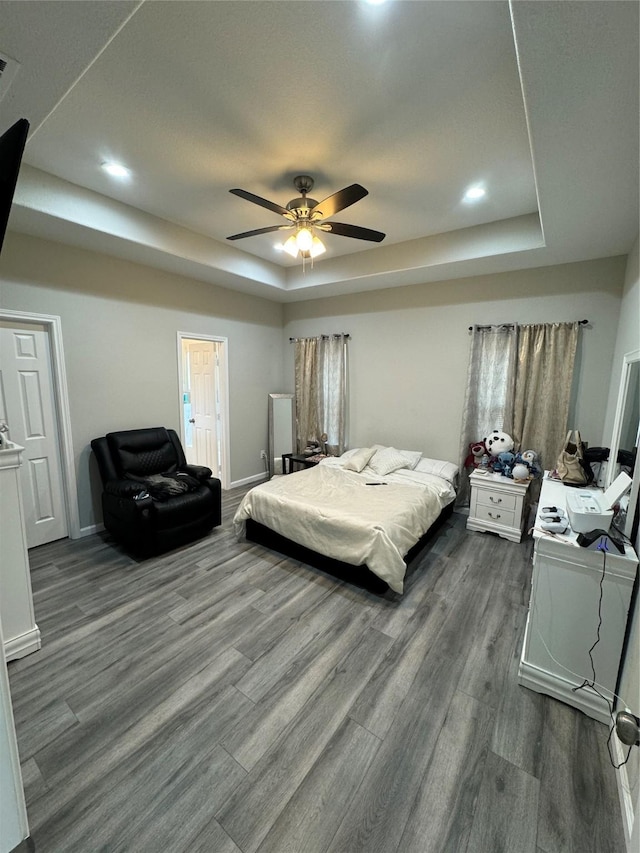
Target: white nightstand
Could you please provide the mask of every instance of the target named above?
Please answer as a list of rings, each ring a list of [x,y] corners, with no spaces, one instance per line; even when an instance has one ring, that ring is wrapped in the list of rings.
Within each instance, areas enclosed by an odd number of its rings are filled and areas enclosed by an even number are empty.
[[[526,499],[529,482],[520,483],[499,474],[474,471],[470,476],[471,495],[469,517],[467,521],[467,528],[475,531],[493,532],[511,541],[520,542],[525,521]]]

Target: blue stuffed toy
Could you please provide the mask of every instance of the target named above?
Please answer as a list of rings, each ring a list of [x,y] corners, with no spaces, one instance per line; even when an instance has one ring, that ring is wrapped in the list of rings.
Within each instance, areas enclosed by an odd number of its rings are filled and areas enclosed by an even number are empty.
[[[509,451],[505,451],[498,454],[497,458],[494,459],[493,464],[493,471],[506,477],[510,477],[512,476],[511,472],[516,458],[514,454]]]

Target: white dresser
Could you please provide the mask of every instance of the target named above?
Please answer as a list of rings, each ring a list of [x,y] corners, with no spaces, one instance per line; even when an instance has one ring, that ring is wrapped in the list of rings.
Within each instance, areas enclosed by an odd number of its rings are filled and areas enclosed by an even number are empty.
[[[512,541],[520,542],[525,521],[526,499],[529,483],[520,483],[496,473],[480,473],[477,469],[469,477],[471,491],[469,515],[466,527],[471,530],[492,532]]]
[[[0,538],[2,549],[0,557],[0,616],[4,638],[4,654],[7,661],[25,656],[41,647],[40,631],[35,621],[25,531],[20,475],[21,456],[23,448],[9,441],[0,451]]]
[[[549,695],[579,709],[589,716],[604,723],[611,722],[607,700],[612,701],[617,679],[631,595],[638,564],[634,550],[627,544],[624,556],[616,550],[606,553],[588,550],[577,545],[577,534],[570,532],[555,539],[539,530],[541,509],[550,505],[566,509],[566,493],[570,487],[544,477],[535,528],[531,597],[519,671],[519,683],[535,691]],[[600,639],[592,650],[596,685],[603,698],[590,688],[576,689],[586,680],[593,680],[589,651],[598,637],[599,606],[602,588]]]

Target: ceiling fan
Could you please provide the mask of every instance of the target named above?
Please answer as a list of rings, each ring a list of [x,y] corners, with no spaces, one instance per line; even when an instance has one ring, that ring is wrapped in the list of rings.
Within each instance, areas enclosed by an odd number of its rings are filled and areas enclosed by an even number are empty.
[[[300,194],[299,198],[292,199],[285,207],[238,188],[230,189],[231,193],[281,215],[288,220],[287,224],[270,226],[233,235],[226,239],[235,240],[281,230],[292,230],[293,234],[288,239],[282,248],[295,258],[299,254],[304,258],[314,258],[326,251],[325,247],[315,232],[316,230],[367,241],[378,242],[382,241],[386,235],[381,232],[358,226],[325,220],[368,195],[368,191],[360,185],[355,183],[331,195],[320,202],[307,196],[314,186],[314,179],[307,175],[301,175],[294,178],[293,183]]]

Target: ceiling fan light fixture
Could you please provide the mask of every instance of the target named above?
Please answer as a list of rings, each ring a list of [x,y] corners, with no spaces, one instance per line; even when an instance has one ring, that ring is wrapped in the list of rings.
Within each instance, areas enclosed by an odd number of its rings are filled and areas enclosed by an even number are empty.
[[[286,252],[293,258],[297,258],[299,254],[304,258],[314,258],[326,252],[326,247],[320,239],[307,228],[301,228],[295,235],[291,235],[282,246],[282,250]],[[301,232],[304,232],[301,239],[300,238]]]
[[[305,227],[302,227],[296,232],[295,239],[297,247],[301,252],[309,252],[313,244],[313,235],[310,229]]]
[[[362,185],[355,183],[350,185],[318,202],[308,196],[314,185],[313,178],[307,175],[295,176],[293,184],[301,195],[297,198],[290,200],[285,207],[239,188],[231,188],[229,192],[284,217],[290,224],[268,226],[229,236],[228,240],[237,240],[283,230],[292,230],[293,232],[283,245],[277,245],[277,249],[287,252],[294,259],[302,257],[304,272],[305,260],[310,260],[313,267],[313,259],[325,253],[327,249],[317,235],[316,231],[331,232],[340,236],[380,243],[385,237],[385,233],[353,225],[326,220],[368,195],[368,191]]]
[[[318,237],[314,235],[309,253],[312,259],[326,252],[326,248],[322,242]]]
[[[291,235],[285,242],[282,247],[283,251],[289,254],[291,257],[296,258],[298,254],[298,247],[295,235]]]

